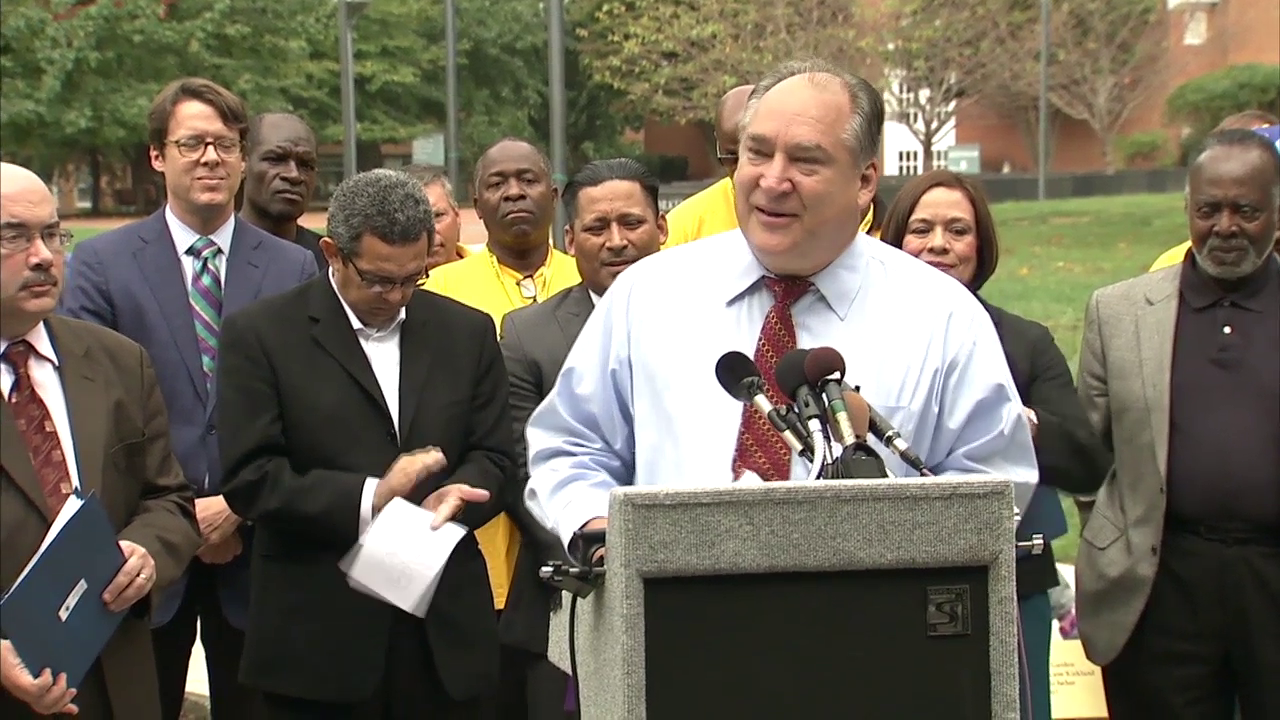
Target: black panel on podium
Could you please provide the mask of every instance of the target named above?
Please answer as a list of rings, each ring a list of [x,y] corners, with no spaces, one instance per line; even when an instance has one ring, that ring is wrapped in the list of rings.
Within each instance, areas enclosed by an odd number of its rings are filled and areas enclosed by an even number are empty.
[[[1015,589],[1015,485],[1006,478],[971,476],[779,483],[702,487],[621,487],[610,493],[608,576],[583,602],[569,603],[552,615],[547,654],[559,668],[576,671],[584,720],[927,720],[944,719],[1019,720],[1018,629]]]
[[[701,718],[815,718],[991,720],[992,716],[988,567],[972,567],[723,575],[645,578],[643,582],[647,717],[656,719]]]

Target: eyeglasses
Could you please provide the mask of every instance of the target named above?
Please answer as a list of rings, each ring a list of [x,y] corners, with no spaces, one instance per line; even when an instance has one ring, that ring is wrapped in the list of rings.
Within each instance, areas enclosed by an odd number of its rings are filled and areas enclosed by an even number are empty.
[[[427,275],[425,269],[412,277],[408,277],[398,280],[370,274],[361,269],[349,256],[343,255],[343,263],[350,266],[368,290],[380,294],[388,293],[396,289],[411,290]]]
[[[522,299],[526,300],[537,301],[538,290],[535,280],[533,276],[524,276],[517,281],[517,285]]]
[[[61,252],[69,247],[74,237],[70,231],[56,228],[47,229],[37,232],[22,228],[6,228],[0,231],[0,249],[7,253],[19,253],[28,250],[38,236],[51,252]]]
[[[243,147],[241,141],[236,138],[207,139],[195,137],[190,137],[166,141],[166,143],[174,146],[181,157],[191,159],[202,157],[209,146],[213,146],[218,156],[224,160],[237,158],[241,155]]]
[[[739,163],[739,156],[735,149],[731,152],[721,148],[717,141],[716,147],[717,159],[720,164],[727,169],[731,169]]]

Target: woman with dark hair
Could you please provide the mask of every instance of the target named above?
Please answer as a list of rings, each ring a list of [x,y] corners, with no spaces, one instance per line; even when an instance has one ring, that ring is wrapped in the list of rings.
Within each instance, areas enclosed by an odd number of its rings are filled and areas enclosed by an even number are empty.
[[[1035,441],[1041,481],[1019,525],[1017,538],[1024,541],[1039,532],[1049,541],[1066,534],[1066,521],[1056,490],[1077,494],[1096,493],[1110,464],[1081,407],[1067,362],[1046,326],[989,304],[978,293],[998,267],[999,249],[994,221],[981,187],[969,179],[948,170],[935,170],[907,181],[885,214],[880,239],[945,272],[969,288],[988,311],[999,335]],[[1048,592],[1059,584],[1053,552],[1048,546],[1041,555],[1019,553],[1016,572],[1023,650],[1027,669],[1024,674],[1023,719],[1050,720],[1049,683],[1049,651],[1052,615]]]

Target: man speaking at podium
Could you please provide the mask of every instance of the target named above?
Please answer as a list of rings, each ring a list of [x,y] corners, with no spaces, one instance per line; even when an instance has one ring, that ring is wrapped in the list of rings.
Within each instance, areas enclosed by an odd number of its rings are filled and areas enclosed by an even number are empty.
[[[525,496],[532,513],[568,546],[576,530],[604,528],[610,490],[620,485],[725,485],[749,471],[765,480],[802,479],[809,468],[749,406],[741,406],[717,387],[713,370],[722,353],[735,350],[756,358],[775,406],[784,402],[773,376],[778,359],[792,348],[829,345],[845,355],[848,381],[903,434],[933,474],[989,474],[1032,485],[1037,473],[1031,435],[996,332],[987,313],[960,283],[854,229],[876,189],[883,99],[868,82],[823,63],[795,62],[783,65],[754,87],[744,115],[734,188],[740,228],[646,258],[616,280],[582,330],[549,397],[531,416],[527,432],[530,477]],[[903,463],[885,458],[894,474],[907,473]]]

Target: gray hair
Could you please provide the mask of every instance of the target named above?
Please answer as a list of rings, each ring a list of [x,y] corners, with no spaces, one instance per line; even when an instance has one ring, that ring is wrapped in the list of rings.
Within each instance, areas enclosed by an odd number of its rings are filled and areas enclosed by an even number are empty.
[[[1206,153],[1215,148],[1253,149],[1271,161],[1274,174],[1272,193],[1275,200],[1276,209],[1280,211],[1280,149],[1270,140],[1255,130],[1240,128],[1229,128],[1211,132],[1205,139],[1201,148],[1192,159],[1191,166],[1198,164]],[[1189,171],[1186,186],[1186,197],[1189,202],[1190,180]]]
[[[424,235],[433,243],[435,234],[432,210],[417,180],[403,172],[387,169],[375,169],[357,174],[339,184],[331,197],[328,214],[328,233],[342,253],[351,258],[357,254],[362,240],[369,234],[385,244],[397,246],[410,245],[421,241]]]
[[[435,166],[417,163],[405,166],[399,169],[419,182],[422,188],[427,188],[438,185],[442,188],[445,193],[448,202],[453,209],[457,211],[458,207],[452,184],[447,174]]]
[[[879,156],[885,113],[883,97],[875,87],[862,77],[845,71],[826,61],[813,59],[789,61],[777,67],[758,82],[749,97],[739,128],[743,137],[764,95],[782,82],[793,77],[809,75],[827,75],[834,78],[845,93],[852,108],[852,118],[842,134],[842,138],[857,161],[867,163]]]

